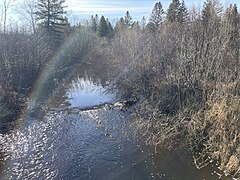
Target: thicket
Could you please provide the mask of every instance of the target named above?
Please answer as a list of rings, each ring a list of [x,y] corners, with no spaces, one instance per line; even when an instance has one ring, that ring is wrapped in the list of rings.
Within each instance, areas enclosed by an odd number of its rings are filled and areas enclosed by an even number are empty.
[[[240,46],[240,16],[235,5],[229,6],[225,11],[216,0],[208,0],[201,11],[197,12],[194,7],[189,11],[184,7],[184,3],[178,3],[174,0],[167,14],[167,18],[156,17],[160,20],[152,21],[144,29],[134,22],[130,27],[118,22],[114,30],[114,35],[105,39],[101,44],[94,49],[89,57],[89,62],[103,68],[105,73],[112,82],[110,90],[117,91],[120,98],[131,99],[137,101],[135,106],[136,121],[134,126],[141,137],[145,139],[147,144],[153,145],[157,148],[163,146],[170,148],[177,148],[181,146],[186,146],[192,150],[195,164],[200,168],[205,166],[212,162],[216,162],[225,173],[240,178],[240,81],[239,67],[240,58],[239,54]],[[161,5],[156,4],[153,12],[159,12],[162,16]],[[158,22],[154,26],[153,22]]]
[[[97,43],[97,38],[88,28],[80,26],[70,26],[64,10],[64,0],[49,1],[45,0],[30,1],[24,1],[19,11],[21,16],[23,13],[26,20],[24,25],[31,24],[31,29],[20,26],[11,29],[7,25],[8,15],[15,5],[12,0],[3,0],[3,7],[5,14],[3,14],[4,26],[0,31],[0,108],[1,112],[0,119],[0,132],[7,132],[11,124],[20,114],[25,113],[26,107],[34,106],[38,104],[42,106],[48,102],[48,98],[53,94],[56,89],[67,80],[72,77],[73,71],[83,60],[87,53],[91,50],[93,45]],[[39,93],[30,93],[36,91]]]
[[[47,76],[41,85],[43,90],[50,94],[60,84],[77,72],[76,67],[81,65],[88,71],[94,71],[95,75],[111,83],[109,90],[116,92],[119,98],[138,102],[132,107],[136,117],[135,126],[137,135],[146,140],[147,144],[155,146],[157,152],[159,147],[176,148],[184,146],[192,150],[194,161],[197,167],[201,168],[215,161],[225,174],[229,174],[236,178],[240,178],[240,81],[239,65],[240,59],[240,17],[236,5],[232,5],[224,10],[217,0],[207,0],[200,12],[193,8],[189,11],[183,2],[173,0],[165,13],[160,2],[155,4],[149,22],[146,26],[144,17],[141,22],[133,22],[129,12],[117,22],[113,30],[109,21],[102,17],[102,23],[100,23],[97,15],[91,18],[90,27],[70,27],[66,17],[60,17],[58,23],[64,23],[64,33],[63,28],[57,29],[57,36],[52,36],[53,31],[44,31],[40,28],[35,29],[33,34],[18,31],[0,33],[0,86],[1,120],[3,129],[7,129],[5,124],[12,120],[22,111],[22,107],[38,78],[42,74]],[[45,14],[42,24],[51,29],[57,27],[52,23],[53,18]],[[46,97],[43,92],[39,97]],[[100,41],[95,35],[102,37]],[[61,9],[61,14],[65,13]]]
[[[57,40],[58,44],[54,43],[56,39],[43,30],[39,30],[35,34],[31,34],[24,32],[15,31],[0,35],[0,106],[1,110],[0,123],[1,132],[7,132],[18,116],[24,114],[29,101],[33,101],[41,106],[47,103],[48,99],[54,92],[57,88],[73,77],[73,72],[76,68],[83,60],[87,53],[91,50],[93,45],[97,43],[96,36],[85,28],[76,27],[67,30],[62,38]],[[36,86],[41,89],[37,96],[31,97],[30,96]]]
[[[34,35],[36,36],[29,35],[19,32],[12,32],[8,34],[0,34],[0,60],[1,64],[0,68],[1,86],[1,122],[3,125],[3,130],[7,130],[9,124],[21,111],[23,104],[26,100],[27,95],[37,78],[39,73],[42,69],[43,66],[47,63],[48,59],[52,56],[52,52],[49,46],[44,41],[44,39],[41,33]]]

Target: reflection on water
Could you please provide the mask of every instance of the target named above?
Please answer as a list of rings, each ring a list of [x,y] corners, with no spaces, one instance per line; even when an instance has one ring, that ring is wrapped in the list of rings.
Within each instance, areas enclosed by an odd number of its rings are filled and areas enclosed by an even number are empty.
[[[138,180],[155,179],[197,179],[218,179],[217,174],[212,174],[213,170],[210,166],[202,170],[198,170],[193,166],[191,156],[185,151],[172,152],[172,153],[162,150],[157,154],[153,154],[153,151],[145,147],[141,140],[136,141],[132,135],[131,121],[134,120],[129,113],[114,109],[107,110],[103,108],[94,110],[82,111],[76,108],[63,110],[53,110],[49,111],[39,119],[32,117],[30,123],[25,123],[22,129],[16,130],[4,135],[0,135],[0,179],[67,179],[100,179],[98,180],[113,179],[125,180],[132,179]],[[112,100],[113,95],[102,94],[104,88],[87,80],[79,79],[72,84],[67,94],[73,107],[79,107],[95,105],[103,102]]]
[[[21,131],[15,131],[9,134],[0,137],[3,166],[2,179],[105,179],[134,179],[138,180],[153,179],[218,179],[217,175],[211,175],[211,169],[207,169],[199,171],[192,165],[192,160],[187,158],[188,157],[184,152],[171,153],[163,151],[155,156],[151,151],[138,145],[131,135],[131,130],[129,127],[131,120],[127,114],[114,109],[106,111],[102,109],[82,112],[76,109],[70,113],[66,111],[58,112],[53,111],[48,113],[42,122],[36,121]]]
[[[3,154],[4,166],[3,178],[6,179],[85,179],[91,178],[96,179],[103,179],[109,177],[114,176],[116,172],[113,174],[112,169],[119,167],[123,169],[129,168],[133,154],[136,150],[126,152],[125,148],[130,150],[134,147],[123,128],[125,127],[126,123],[124,115],[114,110],[108,113],[102,110],[100,111],[77,112],[74,114],[69,114],[65,112],[58,113],[54,112],[50,113],[45,117],[44,122],[35,122],[21,131],[12,132],[11,134],[0,137],[1,145],[1,150]],[[103,120],[109,118],[109,122]],[[110,121],[118,120],[114,122]]]
[[[92,106],[108,102],[113,101],[114,97],[114,95],[109,93],[106,93],[106,89],[99,83],[95,83],[89,79],[79,78],[75,80],[74,80],[67,92],[67,94],[68,100],[71,105],[71,107],[85,107]]]

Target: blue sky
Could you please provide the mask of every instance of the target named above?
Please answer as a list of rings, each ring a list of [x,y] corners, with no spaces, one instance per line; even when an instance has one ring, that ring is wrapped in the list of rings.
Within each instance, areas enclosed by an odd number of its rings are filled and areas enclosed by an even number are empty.
[[[103,15],[111,19],[112,18],[119,18],[125,15],[126,11],[129,11],[134,20],[139,20],[144,16],[148,18],[150,13],[151,13],[152,9],[156,2],[159,2],[156,0],[66,0],[66,5],[68,5],[67,11],[71,14],[80,16],[82,19],[86,19],[90,17],[90,15],[96,14]],[[203,4],[204,0],[185,0],[185,4],[186,3],[188,7],[190,7],[194,4],[198,7],[199,7]],[[238,4],[238,9],[240,9],[240,0],[221,0],[223,6],[226,6],[230,4],[230,3],[234,4],[234,3]],[[163,5],[165,11],[172,0],[162,0],[161,2]]]

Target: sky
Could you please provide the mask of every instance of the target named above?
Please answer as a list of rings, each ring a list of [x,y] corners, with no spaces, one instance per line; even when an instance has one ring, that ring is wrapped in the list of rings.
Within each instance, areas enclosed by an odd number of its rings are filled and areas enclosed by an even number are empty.
[[[65,9],[67,10],[69,15],[75,16],[79,16],[83,19],[86,19],[90,17],[90,15],[98,14],[99,15],[103,15],[110,19],[116,18],[117,19],[124,16],[127,10],[128,11],[129,11],[134,20],[140,20],[144,15],[147,19],[148,18],[156,2],[159,2],[159,0],[66,0],[66,5],[69,6]],[[201,6],[205,0],[185,0],[185,4],[190,8],[193,4],[197,7]],[[240,0],[221,0],[222,5],[226,7],[227,6],[232,3],[233,5],[234,3],[238,4],[238,9],[240,9]],[[171,0],[161,0],[160,2],[162,3],[164,10],[166,10],[170,4]]]
[[[66,10],[68,19],[71,24],[74,25],[78,23],[85,23],[89,20],[91,15],[98,14],[100,18],[102,14],[103,15],[110,20],[113,25],[122,17],[126,14],[126,11],[129,11],[134,21],[141,21],[143,16],[148,20],[154,6],[159,0],[66,0],[65,5],[67,6]],[[11,24],[13,26],[19,22],[23,22],[25,19],[12,9],[12,11],[9,11],[8,17],[7,24]],[[203,4],[206,0],[185,0],[185,3],[189,9],[190,9],[194,4],[198,11]],[[238,4],[238,10],[240,10],[240,0],[219,0],[225,8],[231,4]],[[168,7],[172,0],[160,0],[162,4],[165,11],[169,8]],[[25,1],[26,0],[6,0],[18,3]],[[0,0],[0,14],[1,12],[1,5],[4,0]],[[2,19],[0,15],[0,27],[1,29]]]

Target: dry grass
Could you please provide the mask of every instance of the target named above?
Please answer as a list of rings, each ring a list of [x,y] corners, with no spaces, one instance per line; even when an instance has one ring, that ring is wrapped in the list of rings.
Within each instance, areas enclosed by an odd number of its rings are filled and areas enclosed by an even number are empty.
[[[230,85],[221,85],[222,89],[213,93],[209,98],[207,105],[207,109],[202,109],[193,116],[188,126],[189,144],[194,153],[194,158],[196,166],[200,168],[208,164],[209,162],[216,161],[220,169],[222,169],[225,174],[233,175],[235,177],[239,177],[240,169],[240,97],[229,93],[223,93],[231,89],[232,84]]]
[[[146,100],[140,103],[136,106],[134,111],[136,117],[133,126],[136,130],[135,137],[141,137],[146,143],[146,145],[154,146],[156,152],[163,147],[170,149],[175,149],[181,147],[179,146],[184,146],[184,141],[187,130],[186,125],[190,119],[183,114],[171,115],[162,114],[158,107],[154,107]]]

